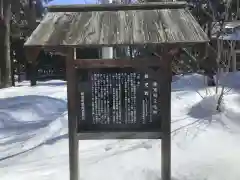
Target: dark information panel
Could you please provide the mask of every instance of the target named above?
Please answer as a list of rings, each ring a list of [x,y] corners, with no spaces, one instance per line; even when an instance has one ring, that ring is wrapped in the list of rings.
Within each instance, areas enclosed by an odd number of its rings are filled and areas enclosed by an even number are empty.
[[[156,81],[150,78],[147,74],[135,72],[135,70],[131,68],[108,68],[104,69],[79,69],[78,74],[78,133],[85,132],[161,132],[161,123],[159,103],[159,87]]]

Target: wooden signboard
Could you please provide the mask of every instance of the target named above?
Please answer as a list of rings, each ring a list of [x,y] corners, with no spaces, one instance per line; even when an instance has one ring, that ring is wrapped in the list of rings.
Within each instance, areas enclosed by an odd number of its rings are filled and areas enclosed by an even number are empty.
[[[139,138],[150,139],[149,133],[156,133],[161,136],[156,138],[161,139],[161,180],[171,180],[171,84],[172,74],[171,65],[173,57],[180,47],[185,47],[189,45],[204,43],[209,41],[206,34],[187,9],[186,11],[187,2],[160,2],[158,3],[124,4],[80,5],[58,6],[49,7],[48,12],[44,19],[25,44],[28,48],[27,53],[30,60],[37,57],[37,54],[42,47],[45,49],[54,49],[66,56],[66,70],[68,105],[69,151],[69,168],[70,180],[79,180],[79,139],[88,139],[92,136],[88,135],[82,138],[79,137],[84,134],[95,134],[100,137],[100,134],[137,132],[141,134],[147,134]],[[74,56],[74,48],[86,48],[119,47],[122,46],[135,46],[148,47],[147,50],[155,57],[148,57],[144,60],[108,60],[104,59],[92,60],[77,59]],[[115,138],[105,136],[102,139]],[[32,85],[37,84],[33,81]]]

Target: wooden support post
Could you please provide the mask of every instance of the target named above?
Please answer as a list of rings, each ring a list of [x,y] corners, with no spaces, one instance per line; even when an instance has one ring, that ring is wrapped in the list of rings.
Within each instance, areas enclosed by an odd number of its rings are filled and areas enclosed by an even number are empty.
[[[171,87],[172,75],[171,64],[172,56],[169,54],[163,56],[164,66],[161,67],[161,78],[160,83],[161,81],[160,88],[160,103],[162,128],[161,152],[161,172],[162,180],[171,180]]]
[[[37,83],[37,63],[36,61],[38,56],[40,52],[40,49],[38,48],[34,48],[26,47],[25,51],[26,53],[26,57],[29,64],[29,68],[30,76],[31,86],[35,86]]]
[[[237,70],[237,63],[236,56],[236,52],[237,51],[233,50],[232,59],[232,64],[233,72],[236,72]]]
[[[37,70],[38,72],[36,65],[36,61],[32,62],[31,62],[29,66],[30,70],[30,78],[31,86],[36,86],[37,82]]]
[[[66,59],[66,66],[67,86],[68,107],[68,112],[69,140],[69,166],[70,180],[78,180],[78,166],[79,156],[78,149],[77,128],[77,121],[76,104],[77,106],[76,99],[77,92],[76,77],[76,70],[74,62],[74,49],[68,49],[68,51]]]
[[[236,72],[237,70],[237,66],[236,63],[237,65],[236,60],[236,50],[235,52],[236,48],[236,42],[235,41],[231,41],[231,64],[232,68],[231,66],[232,72]]]

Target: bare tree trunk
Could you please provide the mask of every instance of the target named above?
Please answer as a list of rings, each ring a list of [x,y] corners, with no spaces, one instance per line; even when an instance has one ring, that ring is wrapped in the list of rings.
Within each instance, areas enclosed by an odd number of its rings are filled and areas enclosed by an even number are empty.
[[[1,86],[2,88],[6,87],[10,87],[12,85],[11,72],[11,65],[10,46],[10,30],[11,12],[11,0],[0,0],[2,1],[1,6],[2,17],[0,41],[0,54],[1,58],[0,62],[1,70],[0,74],[1,76]]]

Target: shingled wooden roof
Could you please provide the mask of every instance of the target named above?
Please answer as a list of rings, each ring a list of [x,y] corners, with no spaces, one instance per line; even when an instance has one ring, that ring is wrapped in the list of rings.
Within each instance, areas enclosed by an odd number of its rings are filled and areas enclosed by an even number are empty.
[[[126,8],[128,5],[107,5],[105,9],[100,5],[71,6],[73,7],[66,6],[48,8],[51,11],[56,11],[54,12],[48,12],[42,21],[26,42],[24,46],[76,46],[80,47],[87,46],[104,46],[127,45],[158,44],[189,43],[202,43],[208,41],[208,38],[198,23],[188,10],[183,7],[183,3],[166,3],[160,7],[161,3],[157,3],[156,5],[148,3],[144,10],[141,9],[142,4],[134,5],[130,5],[132,8]],[[64,10],[69,12],[58,12]],[[77,10],[83,12],[72,12]],[[153,10],[149,10],[151,5]]]

